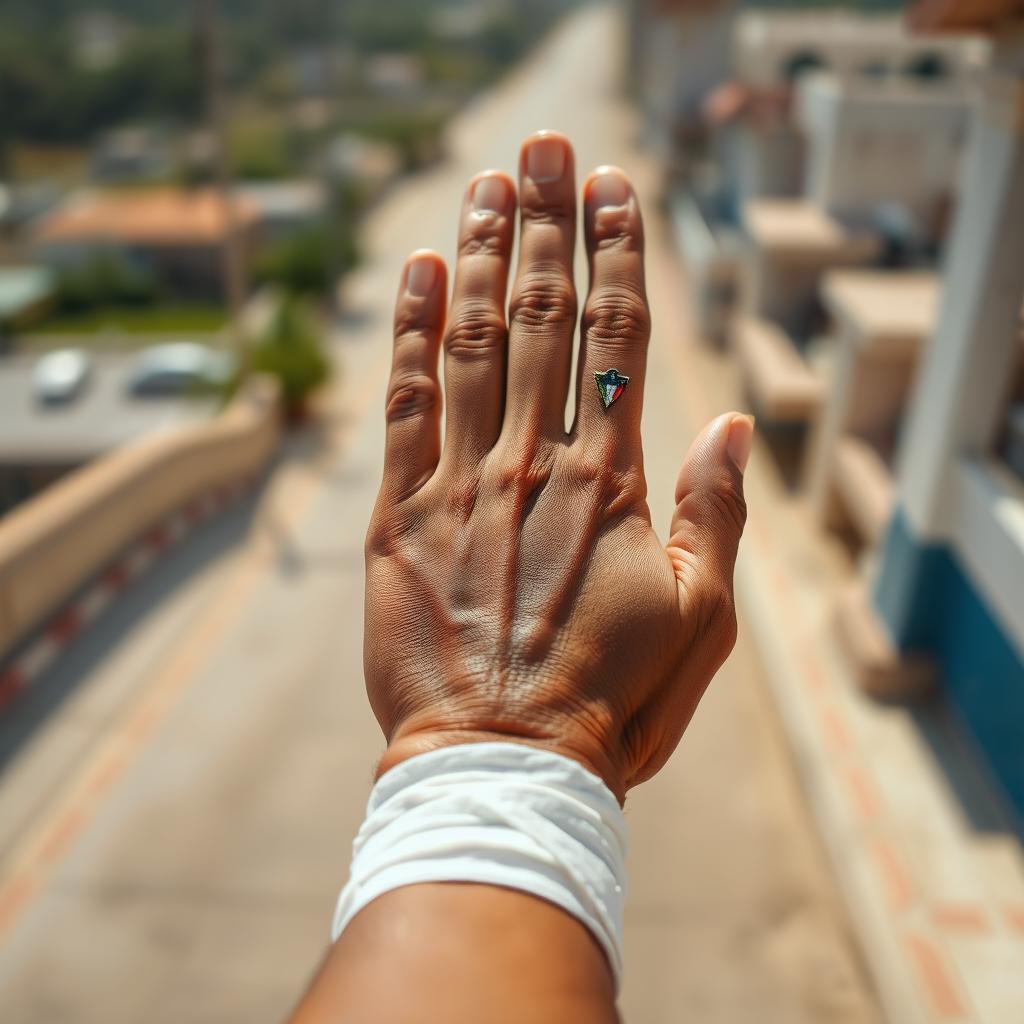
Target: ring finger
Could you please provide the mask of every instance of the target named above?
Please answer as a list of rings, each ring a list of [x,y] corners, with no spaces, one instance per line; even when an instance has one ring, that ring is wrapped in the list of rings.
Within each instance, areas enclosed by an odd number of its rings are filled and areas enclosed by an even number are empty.
[[[585,237],[590,269],[590,287],[582,318],[576,417],[572,435],[585,445],[598,445],[628,463],[639,462],[641,448],[640,425],[650,320],[645,287],[643,259],[643,229],[638,201],[628,178],[617,168],[601,167],[588,178],[584,190]]]

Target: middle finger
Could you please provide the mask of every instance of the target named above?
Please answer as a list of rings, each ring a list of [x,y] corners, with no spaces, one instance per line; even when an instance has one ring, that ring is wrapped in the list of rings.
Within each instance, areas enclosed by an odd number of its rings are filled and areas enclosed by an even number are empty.
[[[576,224],[576,205],[573,149],[563,134],[541,131],[524,142],[520,158],[520,195],[521,229],[518,265],[510,305],[508,380],[505,429],[518,434],[527,426],[553,438],[564,436],[564,418],[576,320],[576,294],[573,278],[573,258]]]

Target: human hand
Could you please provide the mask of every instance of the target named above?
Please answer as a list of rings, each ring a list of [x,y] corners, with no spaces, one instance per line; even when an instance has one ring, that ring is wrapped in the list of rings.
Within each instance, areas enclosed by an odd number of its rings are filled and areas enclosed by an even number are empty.
[[[521,223],[519,259],[506,318],[506,293],[516,205],[516,186],[502,173],[488,171],[471,180],[462,212],[451,313],[446,316],[446,267],[436,253],[416,252],[405,265],[396,309],[393,365],[387,400],[387,434],[383,482],[368,533],[364,665],[369,699],[389,743],[379,772],[417,754],[453,743],[504,740],[533,744],[573,758],[600,776],[622,802],[627,789],[654,775],[674,750],[708,683],[736,640],[731,576],[745,515],[741,475],[750,451],[752,420],[733,412],[714,420],[694,442],[681,468],[667,547],[657,539],[647,506],[640,428],[649,322],[643,271],[643,230],[637,197],[621,170],[600,167],[584,184],[583,218],[591,281],[582,316],[579,373],[569,380],[577,307],[572,267],[577,212],[572,148],[562,135],[542,132],[525,141],[520,160],[519,204]],[[615,368],[630,382],[606,409],[594,375]],[[445,439],[439,438],[442,401],[437,362],[443,338],[445,369]],[[576,393],[573,426],[566,434],[563,415],[571,385]]]

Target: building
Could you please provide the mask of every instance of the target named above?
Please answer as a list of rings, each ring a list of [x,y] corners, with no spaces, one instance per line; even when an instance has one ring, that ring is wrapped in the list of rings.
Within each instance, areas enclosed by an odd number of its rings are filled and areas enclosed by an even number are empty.
[[[751,0],[635,0],[631,3],[630,76],[645,113],[650,139],[668,148],[680,137],[685,138],[699,128],[705,98],[725,80],[733,79],[750,90],[771,92],[787,86],[807,69],[830,70],[840,78],[941,79],[952,84],[974,80],[987,59],[988,45],[979,36],[950,38],[910,33],[898,15],[837,9],[790,9]]]
[[[174,164],[170,139],[166,131],[153,126],[140,125],[121,127],[104,133],[93,148],[90,161],[90,170],[95,181],[112,183],[154,181],[170,176]]]
[[[1024,274],[1024,34],[1012,19],[1024,13],[1020,0],[926,0],[911,11],[912,25],[926,31],[987,30],[996,44],[993,65],[984,82],[984,100],[974,114],[958,211],[947,256],[942,308],[910,401],[897,468],[896,509],[871,586],[873,605],[895,650],[894,685],[898,689],[900,668],[923,656],[934,665],[943,689],[1022,817],[1024,808],[1024,480],[1011,461],[1020,442],[1020,419],[1024,396],[1024,334],[1021,322]]]
[[[402,170],[402,159],[397,147],[389,143],[371,139],[357,133],[342,133],[333,138],[327,145],[324,161],[324,174],[331,187],[343,187],[354,183],[359,185],[369,200],[376,199],[396,178]]]
[[[656,47],[646,77],[670,74],[670,90],[641,98],[663,126],[685,115],[691,81],[685,56],[703,35],[689,30],[705,13],[704,33],[732,24],[730,50],[721,60],[712,141],[730,144],[673,156],[685,169],[672,206],[705,333],[729,346],[765,426],[808,424],[807,469],[799,483],[822,523],[857,535],[857,585],[839,601],[838,628],[861,686],[876,697],[901,698],[928,684],[941,692],[1018,814],[1024,820],[1024,186],[1024,2],[1020,0],[923,0],[904,19],[830,12],[741,10],[739,5],[648,0],[634,8],[634,24],[645,39],[662,30],[674,40],[659,66]],[[778,174],[780,132],[799,136],[798,176]],[[856,249],[862,232],[875,237],[875,251]],[[726,246],[738,226],[740,242]],[[789,106],[776,101],[785,87]]]
[[[110,258],[151,275],[161,288],[178,295],[199,298],[221,298],[226,292],[223,252],[231,226],[240,234],[244,250],[252,252],[258,242],[259,211],[244,200],[236,200],[229,208],[214,189],[157,188],[144,190],[79,193],[37,227],[34,246],[41,261],[57,270],[79,266],[98,259]]]
[[[644,115],[647,138],[669,158],[677,133],[686,131],[699,121],[702,103],[708,93],[730,75],[733,27],[738,5],[737,0],[633,0],[630,10],[629,76]]]
[[[989,46],[978,36],[951,37],[910,31],[900,14],[883,14],[840,9],[800,10],[783,8],[778,10],[746,10],[737,17],[732,56],[734,71],[745,82],[767,86],[790,79],[810,68],[832,71],[841,77],[902,78],[963,82],[975,79],[987,60]]]
[[[256,182],[240,182],[235,187],[234,194],[241,204],[255,211],[259,219],[261,240],[273,241],[291,236],[322,223],[327,211],[327,190],[321,181],[295,180]]]

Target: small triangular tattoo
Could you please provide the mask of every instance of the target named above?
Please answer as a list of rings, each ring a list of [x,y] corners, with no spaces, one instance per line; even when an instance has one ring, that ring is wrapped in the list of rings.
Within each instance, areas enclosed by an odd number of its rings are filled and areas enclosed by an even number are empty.
[[[594,376],[597,384],[598,391],[605,409],[607,409],[616,402],[629,382],[630,378],[623,375],[614,367],[603,372],[595,372]]]

